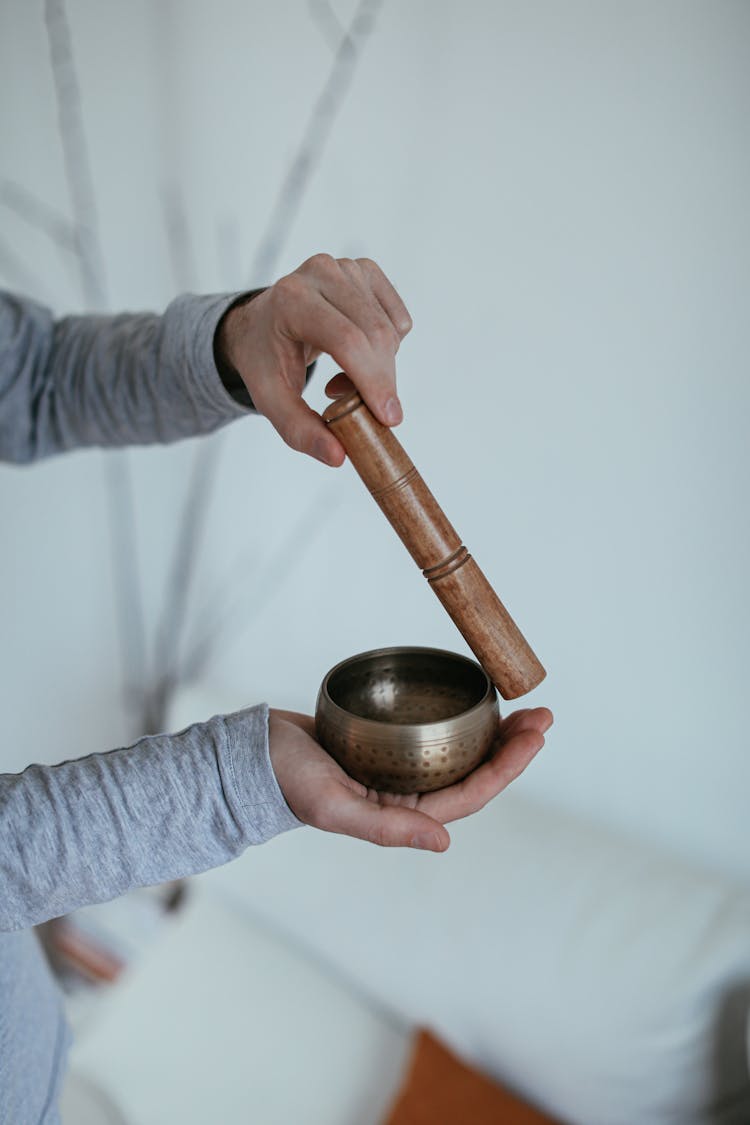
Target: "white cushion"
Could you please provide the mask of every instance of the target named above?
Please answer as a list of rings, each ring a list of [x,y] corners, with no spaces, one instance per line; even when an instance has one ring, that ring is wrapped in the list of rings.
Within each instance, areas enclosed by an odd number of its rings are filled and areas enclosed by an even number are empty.
[[[507,794],[478,816],[452,826],[453,847],[444,855],[382,850],[348,839],[302,829],[249,852],[236,863],[205,876],[274,924],[409,1022],[430,1025],[470,1058],[562,1118],[580,1125],[726,1125],[750,1121],[750,1098],[745,1037],[750,981],[750,893],[661,852]]]
[[[289,945],[229,908],[206,888],[194,883],[185,909],[164,930],[159,940],[123,983],[116,985],[103,1013],[72,1048],[73,1072],[107,1091],[130,1125],[206,1125],[210,1122],[255,1122],[259,1125],[353,1125],[377,1125],[397,1085],[408,1050],[408,1033]],[[67,1097],[63,1121],[78,1122],[80,1077]],[[108,1121],[109,1117],[83,1117],[79,1119]]]

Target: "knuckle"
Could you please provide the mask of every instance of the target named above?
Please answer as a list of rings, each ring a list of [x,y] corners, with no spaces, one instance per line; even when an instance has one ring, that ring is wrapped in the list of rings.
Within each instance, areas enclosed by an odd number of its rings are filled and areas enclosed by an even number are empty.
[[[371,333],[373,341],[376,347],[395,353],[400,342],[398,335],[390,321],[384,318],[376,323]]]
[[[329,253],[319,252],[310,257],[300,268],[303,269],[307,268],[314,273],[319,274],[328,274],[336,268],[336,261]]]
[[[358,358],[361,354],[366,343],[366,338],[361,330],[357,326],[350,322],[342,326],[339,331],[339,338],[340,350],[347,363],[356,362]]]
[[[370,842],[379,847],[389,847],[391,842],[389,835],[384,825],[380,824],[374,826],[369,834]]]
[[[405,308],[399,317],[398,328],[398,333],[401,338],[405,337],[412,329],[413,325],[413,320],[408,312]]]
[[[370,275],[381,272],[380,269],[374,261],[368,257],[356,258],[357,263],[366,274]]]
[[[296,274],[289,274],[278,280],[272,288],[272,292],[276,302],[284,307],[299,300],[306,288],[304,280]]]

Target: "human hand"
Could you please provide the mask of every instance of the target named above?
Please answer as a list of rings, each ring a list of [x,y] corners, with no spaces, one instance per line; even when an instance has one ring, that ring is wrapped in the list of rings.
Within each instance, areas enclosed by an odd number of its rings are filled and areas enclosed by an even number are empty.
[[[323,352],[330,355],[345,370],[375,416],[386,426],[398,425],[403,415],[396,388],[395,355],[404,336],[410,331],[412,322],[404,303],[382,270],[371,259],[337,259],[319,253],[251,300],[232,307],[220,323],[216,343],[223,360],[240,374],[258,411],[269,419],[287,444],[330,465],[341,466],[345,457],[344,449],[319,416],[302,399],[308,365]]]
[[[548,708],[521,709],[500,721],[497,741],[490,757],[462,781],[442,790],[422,795],[394,795],[368,789],[348,776],[315,739],[315,727],[313,717],[277,710],[270,711],[270,755],[275,774],[287,802],[299,820],[322,830],[349,835],[383,846],[406,846],[441,852],[449,848],[450,838],[444,824],[477,812],[519,776],[544,744],[544,735],[554,720]]]

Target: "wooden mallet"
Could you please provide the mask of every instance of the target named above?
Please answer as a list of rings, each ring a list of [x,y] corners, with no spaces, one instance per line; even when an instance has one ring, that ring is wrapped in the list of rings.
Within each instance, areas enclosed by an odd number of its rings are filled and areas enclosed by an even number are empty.
[[[393,432],[376,420],[356,390],[334,401],[325,411],[322,417],[342,444],[355,469],[420,568],[428,582],[504,699],[510,700],[529,692],[545,678],[545,670],[455,531]]]

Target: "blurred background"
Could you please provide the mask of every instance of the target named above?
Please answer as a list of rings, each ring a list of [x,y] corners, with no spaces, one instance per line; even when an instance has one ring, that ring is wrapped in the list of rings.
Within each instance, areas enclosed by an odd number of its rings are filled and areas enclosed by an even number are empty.
[[[0,282],[65,312],[162,309],[178,291],[229,292],[269,283],[317,251],[375,258],[401,291],[415,324],[398,357],[405,447],[549,670],[529,702],[553,708],[557,726],[518,790],[546,804],[606,823],[740,881],[750,881],[746,713],[749,640],[750,196],[750,6],[737,2],[553,2],[286,0],[280,3],[144,0],[127,4],[4,0],[0,11]],[[413,643],[466,651],[461,639],[351,469],[327,469],[288,450],[264,419],[251,418],[206,441],[121,453],[84,451],[28,468],[0,469],[3,771],[125,744],[192,690],[213,709],[257,702],[312,712],[322,674],[343,656],[382,645]],[[331,364],[322,359],[307,396],[319,409]],[[82,254],[95,264],[93,280],[82,275]]]
[[[223,292],[269,283],[316,251],[375,258],[399,287],[416,323],[399,356],[404,444],[550,671],[531,701],[551,705],[558,721],[547,751],[520,784],[544,797],[634,829],[749,878],[748,809],[750,766],[745,723],[750,628],[748,494],[750,199],[748,8],[743,4],[366,4],[353,60],[340,69],[337,111],[327,130],[312,130],[316,159],[269,276],[252,270],[356,4],[69,3],[68,7],[111,310],[162,309],[178,291]],[[222,447],[185,616],[183,643],[219,631],[203,675],[239,704],[262,700],[311,712],[321,677],[336,660],[370,647],[411,642],[463,650],[460,638],[351,470],[330,471],[289,452],[264,420],[251,418],[210,441]],[[0,573],[5,659],[2,681],[3,767],[12,770],[120,744],[138,732],[124,701],[107,463],[120,455],[86,451],[30,468],[3,467],[0,477],[5,531]],[[72,217],[43,5],[7,1],[2,5],[0,130],[4,203],[0,211],[2,284],[29,293],[62,314],[85,309],[76,258],[8,200]],[[168,595],[179,518],[199,446],[129,452],[133,486],[134,551],[147,657],[138,689],[156,675],[154,634]],[[322,361],[308,396],[320,408],[327,369]]]

